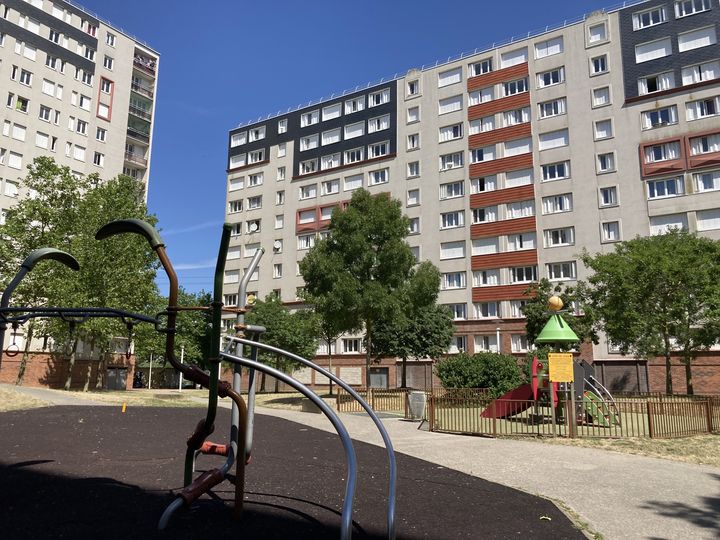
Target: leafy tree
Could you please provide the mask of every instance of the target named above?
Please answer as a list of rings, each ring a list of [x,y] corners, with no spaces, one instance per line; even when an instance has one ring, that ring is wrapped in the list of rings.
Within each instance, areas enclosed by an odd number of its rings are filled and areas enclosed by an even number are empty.
[[[262,339],[263,342],[305,358],[313,357],[317,350],[317,341],[319,333],[319,321],[311,312],[301,311],[291,313],[276,294],[270,294],[262,301],[257,301],[253,308],[246,316],[246,321],[250,324],[265,326],[267,330]],[[282,371],[288,371],[293,362],[284,358],[280,355],[269,353],[261,353],[261,360],[267,364]],[[263,373],[261,380],[260,392],[265,390],[265,377]],[[275,392],[278,392],[278,380],[275,379]]]
[[[402,215],[400,202],[385,195],[372,196],[368,191],[360,189],[354,192],[347,209],[333,211],[329,237],[318,242],[299,264],[307,290],[311,297],[323,300],[316,308],[323,318],[335,321],[336,327],[347,333],[363,329],[365,334],[366,364],[366,382],[370,380],[369,375],[374,338],[379,321],[385,321],[401,311],[401,296],[399,292],[411,276],[415,260],[410,248],[404,240],[408,233],[408,219]]]
[[[401,388],[407,388],[407,358],[437,358],[444,354],[450,344],[454,330],[451,313],[447,308],[436,304],[440,282],[440,273],[432,263],[426,261],[420,264],[417,269],[412,271],[408,280],[397,294],[401,300],[400,307],[389,319],[380,321],[376,326],[372,352],[376,356],[394,356],[402,359],[401,378]]]
[[[440,361],[436,366],[436,372],[444,388],[488,388],[493,399],[500,396],[525,382],[525,377],[514,356],[496,353],[485,352],[472,355],[465,353],[450,356]]]
[[[685,231],[672,230],[664,235],[640,237],[618,244],[613,253],[591,255],[585,252],[582,257],[583,263],[595,273],[588,279],[593,288],[590,293],[591,304],[599,317],[601,329],[606,332],[611,342],[617,345],[624,354],[630,353],[643,358],[664,357],[666,366],[666,392],[671,395],[673,388],[671,357],[673,353],[679,354],[685,367],[688,394],[693,392],[691,362],[696,355],[716,343],[720,326],[720,282],[717,278],[716,270],[720,264],[720,243]]]
[[[521,309],[523,314],[526,318],[526,332],[528,342],[533,344],[552,314],[548,307],[548,301],[551,296],[557,296],[562,300],[564,308],[559,314],[582,341],[590,341],[596,344],[600,341],[595,328],[592,306],[587,306],[588,296],[587,285],[581,281],[575,286],[565,286],[561,283],[553,285],[547,278],[543,278],[538,282],[532,283],[524,294],[530,296],[526,303]],[[578,316],[572,312],[573,303],[583,314]],[[563,349],[569,349],[575,346],[571,344],[559,345]]]

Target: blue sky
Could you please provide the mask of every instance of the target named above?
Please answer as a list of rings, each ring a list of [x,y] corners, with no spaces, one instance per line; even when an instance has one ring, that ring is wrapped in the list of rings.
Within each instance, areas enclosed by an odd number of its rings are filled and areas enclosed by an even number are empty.
[[[224,214],[228,131],[238,124],[384,78],[497,43],[613,5],[608,0],[515,0],[511,2],[403,0],[344,2],[336,0],[294,0],[256,1],[220,0],[201,2],[186,0],[124,0],[120,2],[84,0],[79,3],[116,27],[146,43],[161,54],[149,192],[149,210],[156,214],[172,261],[177,267],[181,285],[190,291],[212,289],[212,276]]]

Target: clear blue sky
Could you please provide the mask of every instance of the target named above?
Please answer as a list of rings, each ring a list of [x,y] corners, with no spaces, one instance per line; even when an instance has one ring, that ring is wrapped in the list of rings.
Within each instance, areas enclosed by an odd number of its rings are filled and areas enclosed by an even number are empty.
[[[149,192],[149,210],[157,215],[171,259],[177,267],[181,285],[190,291],[212,290],[212,276],[224,214],[228,131],[240,123],[365,84],[473,50],[614,5],[613,0],[561,0],[469,1],[393,0],[345,3],[337,0],[214,1],[168,0],[77,0],[85,8],[151,46],[161,54]]]

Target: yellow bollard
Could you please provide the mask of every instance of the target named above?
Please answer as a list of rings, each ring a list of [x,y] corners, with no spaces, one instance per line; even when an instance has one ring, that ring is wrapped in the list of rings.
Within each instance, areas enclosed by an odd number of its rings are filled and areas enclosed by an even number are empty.
[[[125,413],[126,411],[126,402],[123,402],[122,405],[122,411],[120,412]]]

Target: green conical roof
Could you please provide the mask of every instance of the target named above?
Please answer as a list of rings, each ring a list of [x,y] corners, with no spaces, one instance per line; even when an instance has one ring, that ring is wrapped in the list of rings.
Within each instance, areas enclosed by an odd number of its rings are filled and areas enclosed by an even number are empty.
[[[576,334],[562,318],[558,313],[554,313],[551,317],[535,340],[535,343],[540,344],[569,343],[575,343],[581,341]]]

